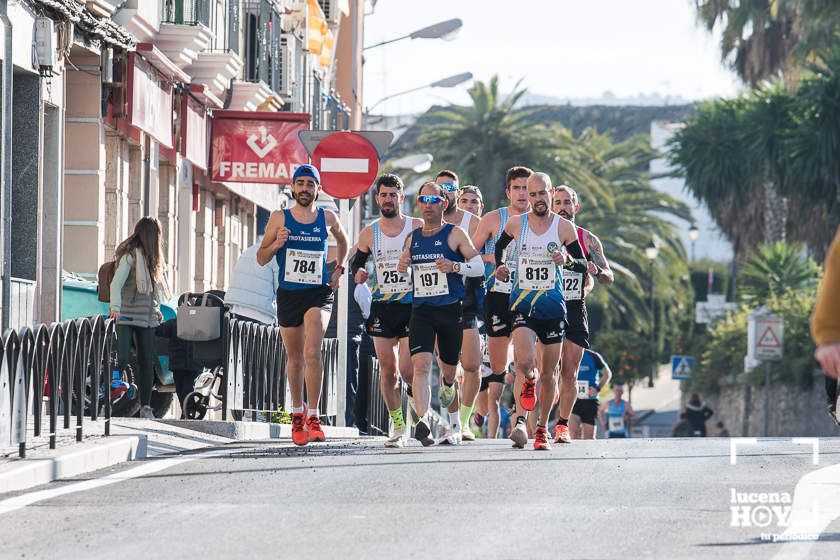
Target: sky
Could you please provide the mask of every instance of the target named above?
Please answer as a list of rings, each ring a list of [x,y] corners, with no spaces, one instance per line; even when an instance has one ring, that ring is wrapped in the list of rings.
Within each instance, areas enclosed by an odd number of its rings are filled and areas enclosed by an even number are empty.
[[[408,39],[365,51],[365,106],[370,107],[385,96],[411,89],[458,73],[471,72],[483,82],[498,73],[502,92],[509,92],[520,78],[530,93],[563,98],[600,98],[606,90],[621,98],[653,93],[693,100],[735,95],[741,87],[735,75],[720,62],[717,37],[696,24],[694,0],[378,0],[372,13],[365,17],[365,46],[404,35],[428,25],[453,18],[461,18],[464,23],[457,37],[450,41],[435,39]],[[468,103],[467,83],[452,89],[427,89],[389,99],[376,107],[375,113],[398,114],[421,112],[435,104]]]

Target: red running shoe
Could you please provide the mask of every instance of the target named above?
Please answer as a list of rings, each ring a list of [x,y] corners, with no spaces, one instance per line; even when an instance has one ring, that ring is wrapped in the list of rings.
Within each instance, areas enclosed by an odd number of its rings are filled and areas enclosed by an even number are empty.
[[[303,413],[292,413],[292,438],[294,443],[299,446],[303,446],[307,444],[309,440],[305,427],[305,418]]]
[[[536,404],[536,396],[535,392],[536,386],[536,381],[531,381],[525,380],[520,396],[520,401],[524,410],[529,411],[533,411]]]
[[[550,450],[551,448],[550,444],[547,437],[547,430],[542,427],[538,427],[535,432],[534,449],[537,450]]]
[[[571,443],[571,439],[568,425],[562,425],[558,424],[555,428],[555,443]]]
[[[323,431],[321,426],[319,417],[313,415],[307,420],[307,424],[309,436],[309,441],[316,442],[325,442],[325,435]]]

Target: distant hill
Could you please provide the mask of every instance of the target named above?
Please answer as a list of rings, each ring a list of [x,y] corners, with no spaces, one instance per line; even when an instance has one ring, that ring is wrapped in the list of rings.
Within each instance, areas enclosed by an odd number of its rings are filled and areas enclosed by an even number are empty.
[[[650,125],[655,119],[671,122],[681,122],[691,118],[696,112],[695,105],[640,106],[636,105],[626,106],[591,105],[587,106],[560,105],[531,105],[529,109],[539,109],[532,118],[536,122],[558,122],[572,130],[575,136],[579,135],[585,128],[594,127],[600,132],[609,132],[615,141],[621,141],[638,134],[650,134]],[[413,144],[419,133],[419,126],[427,123],[435,124],[429,113],[438,107],[433,107],[414,122],[399,138],[390,151],[390,156],[394,157],[403,154],[407,147]]]

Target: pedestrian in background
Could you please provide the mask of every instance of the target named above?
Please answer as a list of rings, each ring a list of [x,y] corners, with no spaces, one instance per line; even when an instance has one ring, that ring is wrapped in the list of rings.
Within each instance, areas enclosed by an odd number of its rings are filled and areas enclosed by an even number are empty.
[[[709,407],[704,404],[698,393],[693,393],[686,406],[685,415],[686,413],[686,419],[691,425],[696,436],[701,437],[706,437],[707,433],[706,426],[706,422],[714,413]]]
[[[279,286],[279,266],[276,259],[271,260],[263,267],[257,261],[256,254],[262,242],[262,236],[259,236],[256,243],[245,250],[240,256],[232,272],[229,286],[224,298],[225,303],[230,306],[231,317],[240,320],[256,322],[269,325],[275,325],[277,320],[276,307],[276,293]]]
[[[126,368],[130,357],[132,342],[136,343],[136,352],[139,369],[135,374],[141,405],[140,416],[151,419],[155,417],[150,405],[154,376],[153,361],[155,357],[155,329],[161,321],[160,303],[170,297],[164,271],[164,260],[161,242],[161,226],[157,219],[145,216],[137,222],[133,234],[121,243],[115,251],[116,268],[110,287],[110,305],[109,316],[116,321],[116,331],[118,347],[118,367],[122,370]]]
[[[825,274],[820,287],[814,311],[811,320],[811,333],[816,346],[815,356],[826,376],[825,382],[828,401],[829,414],[836,420],[837,383],[840,376],[840,228],[838,228],[836,235],[828,251],[825,261]]]

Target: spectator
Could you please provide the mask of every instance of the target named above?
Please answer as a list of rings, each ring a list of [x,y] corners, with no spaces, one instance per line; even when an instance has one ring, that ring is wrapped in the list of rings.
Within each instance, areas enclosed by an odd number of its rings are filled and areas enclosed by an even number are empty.
[[[132,342],[136,342],[139,371],[135,374],[141,405],[140,416],[149,419],[156,418],[150,404],[154,377],[153,362],[155,355],[155,329],[161,322],[160,302],[169,299],[170,295],[164,272],[165,264],[160,240],[161,226],[157,219],[145,216],[137,222],[133,234],[121,243],[115,251],[116,268],[110,287],[110,303],[109,316],[115,321],[118,347],[118,368],[125,369],[129,360]]]
[[[233,269],[229,287],[224,298],[225,303],[230,306],[230,313],[233,318],[271,325],[276,324],[276,294],[279,282],[279,266],[274,258],[266,266],[260,266],[255,257],[262,240],[261,235],[255,244],[249,247],[242,253]]]
[[[716,422],[716,429],[714,437],[730,437],[729,431],[725,427],[722,421]]]
[[[837,423],[836,410],[838,376],[840,378],[840,228],[838,228],[836,235],[828,251],[825,262],[825,274],[820,287],[816,304],[811,320],[811,333],[816,346],[815,356],[826,376],[825,383],[828,400],[828,411]]]
[[[672,437],[694,437],[695,434],[691,424],[687,419],[687,414],[685,412],[680,413],[678,422],[674,426],[672,434]]]
[[[693,393],[686,406],[686,418],[691,425],[692,429],[697,436],[702,437],[706,437],[707,433],[706,428],[706,421],[714,414],[712,410],[702,402],[701,398],[697,393]]]
[[[193,343],[182,339],[177,336],[177,319],[170,319],[157,327],[155,332],[156,336],[168,339],[169,366],[173,373],[178,399],[181,406],[183,419],[184,402],[188,394],[193,391],[196,378],[203,370],[202,365],[195,361],[193,353]]]

